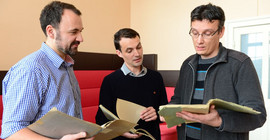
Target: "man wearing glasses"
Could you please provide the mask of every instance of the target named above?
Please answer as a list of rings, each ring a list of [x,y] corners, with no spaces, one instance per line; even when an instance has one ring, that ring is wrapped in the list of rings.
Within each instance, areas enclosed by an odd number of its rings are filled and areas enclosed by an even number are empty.
[[[250,107],[262,113],[259,115],[253,115],[226,110],[216,109],[214,105],[211,106],[209,114],[196,114],[184,111],[176,113],[176,116],[196,123],[183,124],[177,128],[178,132],[178,140],[249,140],[249,131],[250,131],[262,126],[266,120],[266,114],[263,97],[259,81],[254,67],[250,58],[246,55],[237,51],[225,48],[219,41],[224,34],[225,27],[224,29],[225,16],[223,11],[220,7],[210,4],[197,6],[191,13],[191,28],[189,33],[192,39],[196,53],[188,58],[184,61],[180,70],[180,75],[176,86],[174,95],[171,100],[170,104],[203,104],[207,103],[209,99],[218,98],[227,101]]]

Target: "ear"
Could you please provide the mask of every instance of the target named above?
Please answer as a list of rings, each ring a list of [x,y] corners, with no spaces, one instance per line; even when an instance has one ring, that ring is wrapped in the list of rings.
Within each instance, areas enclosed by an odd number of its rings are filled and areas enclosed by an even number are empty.
[[[122,52],[120,50],[116,50],[116,54],[120,57],[122,58],[123,56],[122,57]]]
[[[222,38],[224,34],[225,30],[225,27],[223,25],[221,32],[219,34],[219,38]]]
[[[55,30],[52,26],[53,25],[48,25],[46,28],[46,32],[48,37],[54,39],[56,35],[56,31]]]

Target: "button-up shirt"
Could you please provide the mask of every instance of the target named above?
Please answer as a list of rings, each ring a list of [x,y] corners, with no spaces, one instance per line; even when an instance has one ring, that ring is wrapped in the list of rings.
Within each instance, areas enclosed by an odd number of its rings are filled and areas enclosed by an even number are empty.
[[[138,75],[134,74],[133,72],[129,70],[125,63],[124,62],[121,68],[121,71],[125,74],[123,75],[128,75],[129,74],[131,76],[136,77],[140,77],[144,76],[147,72],[147,67],[146,69],[143,65],[142,68],[142,69]]]
[[[81,100],[80,89],[73,71],[73,60],[69,55],[65,62],[55,51],[54,51],[43,42],[41,49],[31,54],[24,58],[16,64],[9,70],[2,83],[3,87],[3,103],[4,109],[3,113],[2,130],[1,136],[3,139],[26,127],[39,119],[49,111],[52,107],[56,107],[60,111],[72,116],[82,119]]]

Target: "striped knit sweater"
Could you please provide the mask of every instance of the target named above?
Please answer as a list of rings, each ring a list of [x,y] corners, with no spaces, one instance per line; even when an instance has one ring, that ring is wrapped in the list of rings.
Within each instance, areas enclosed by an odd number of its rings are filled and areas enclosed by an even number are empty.
[[[195,88],[192,99],[191,104],[201,104],[203,103],[204,91],[204,83],[208,68],[212,65],[216,58],[215,56],[214,58],[206,59],[201,59],[200,57],[197,69],[196,78]],[[186,130],[187,139],[185,140],[200,140],[201,138],[201,124],[199,123],[189,123],[191,124],[187,124],[187,132]]]

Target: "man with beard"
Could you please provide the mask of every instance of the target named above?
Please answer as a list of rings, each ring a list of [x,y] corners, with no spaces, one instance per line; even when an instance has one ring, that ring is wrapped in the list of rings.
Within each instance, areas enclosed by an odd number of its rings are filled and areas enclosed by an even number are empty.
[[[35,122],[48,112],[51,108],[55,107],[60,111],[72,116],[82,119],[81,99],[79,86],[73,71],[73,59],[69,56],[76,53],[79,45],[83,40],[81,33],[83,29],[82,21],[80,16],[81,12],[72,5],[56,1],[53,1],[44,8],[41,13],[40,18],[41,27],[46,36],[46,41],[42,43],[41,49],[33,53],[22,59],[9,70],[3,81],[3,106],[4,106],[1,138],[9,140],[18,140],[22,139],[33,140],[46,140],[50,139],[36,133],[27,128],[27,126]],[[61,138],[63,140],[73,140],[83,138],[85,138],[86,134],[85,132],[80,132],[82,133],[67,135]]]
[[[99,104],[101,104],[117,116],[116,109],[116,102],[117,98],[123,99],[146,107],[146,109],[141,112],[140,120],[138,122],[138,128],[144,129],[150,133],[156,140],[160,140],[159,117],[157,113],[160,105],[163,105],[168,103],[165,89],[162,77],[159,72],[149,69],[145,68],[142,64],[143,60],[143,50],[142,45],[140,40],[140,36],[135,30],[128,28],[123,28],[118,31],[114,36],[114,43],[116,50],[117,55],[123,59],[124,63],[121,68],[112,73],[104,78],[103,82],[101,87],[100,94]],[[149,139],[145,136],[143,136],[126,132],[120,137],[115,138],[115,140],[138,139],[142,140]],[[96,116],[96,123],[101,125],[109,121],[104,115],[102,111],[99,109]]]

